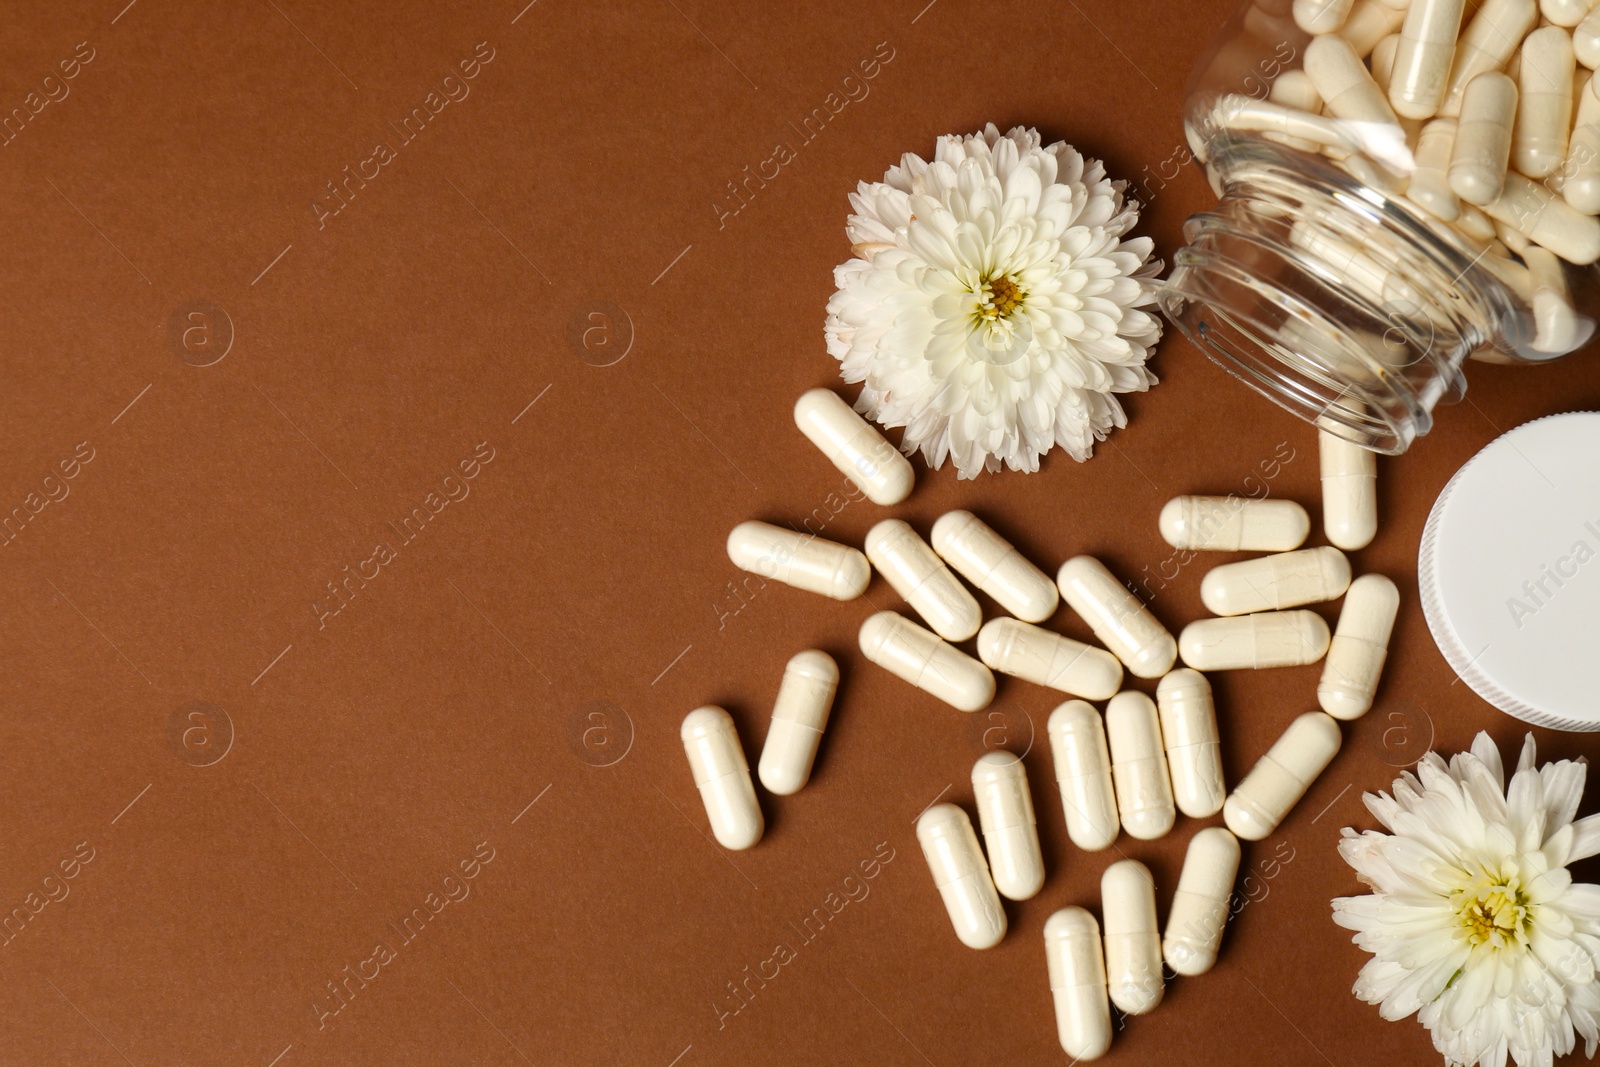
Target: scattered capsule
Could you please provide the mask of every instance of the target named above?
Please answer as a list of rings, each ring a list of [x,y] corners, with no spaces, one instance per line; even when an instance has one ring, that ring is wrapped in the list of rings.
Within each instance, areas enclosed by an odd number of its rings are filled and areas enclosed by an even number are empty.
[[[1351,580],[1350,566],[1344,554],[1336,548],[1324,546],[1256,558],[1211,569],[1201,581],[1201,599],[1207,609],[1220,616],[1231,616],[1278,610],[1336,599],[1344,593]]]
[[[1168,917],[1162,948],[1167,965],[1178,975],[1197,976],[1210,970],[1216,961],[1225,924],[1229,916],[1233,884],[1240,864],[1241,850],[1238,839],[1225,828],[1211,827],[1200,831],[1190,840]]]
[[[1533,0],[1485,0],[1460,37],[1451,70],[1450,85],[1439,113],[1448,116],[1460,115],[1467,85],[1480,74],[1501,70],[1516,51],[1526,33],[1533,27],[1538,18],[1537,3]]]
[[[1221,762],[1219,735],[1211,685],[1203,674],[1190,668],[1178,668],[1162,678],[1156,690],[1162,733],[1175,804],[1188,817],[1205,818],[1215,814],[1221,809],[1226,793]]]
[[[1168,501],[1159,515],[1159,529],[1164,540],[1174,548],[1219,551],[1288,551],[1299,547],[1309,533],[1310,521],[1305,509],[1293,501],[1207,496],[1181,496]]]
[[[1359,718],[1370,709],[1387,654],[1388,645],[1399,606],[1399,591],[1391,580],[1379,574],[1367,574],[1356,579],[1348,590],[1328,653],[1318,690],[1318,701],[1323,710],[1335,718],[1348,721]]]
[[[981,660],[992,669],[1040,685],[1093,700],[1105,700],[1117,692],[1123,679],[1123,666],[1116,657],[1102,649],[1082,643],[1030,624],[1009,618],[995,618],[984,624],[978,635],[978,649]]]
[[[1073,699],[1058,706],[1049,717],[1047,729],[1069,837],[1077,847],[1086,851],[1099,851],[1109,846],[1118,837],[1119,825],[1108,747],[1102,717],[1089,703]]]
[[[1331,637],[1326,623],[1318,614],[1305,610],[1261,612],[1251,615],[1199,620],[1186,626],[1180,637],[1183,663],[1200,671],[1239,669],[1257,669],[1303,665],[1318,662],[1327,651]]]
[[[782,796],[792,795],[807,784],[822,735],[826,727],[839,680],[839,669],[833,658],[820,650],[801,651],[790,659],[785,669],[758,767],[759,780],[770,793]]]
[[[875,503],[886,506],[900,503],[908,497],[914,485],[914,471],[909,461],[843,399],[829,389],[817,388],[804,393],[794,405],[794,419],[801,432],[820,449],[829,461],[859,487]]]
[[[1172,828],[1175,818],[1174,802],[1156,705],[1142,692],[1128,690],[1112,698],[1106,710],[1105,721],[1120,821],[1124,829],[1135,839],[1152,840],[1164,835]]]
[[[1502,194],[1510,158],[1512,142],[1511,132],[1517,110],[1518,90],[1511,78],[1498,71],[1488,71],[1472,79],[1465,88],[1447,178],[1452,190],[1463,200],[1474,205],[1487,205]]]
[[[1396,113],[1407,118],[1426,119],[1436,114],[1449,88],[1449,75],[1456,47],[1466,0],[1413,0],[1408,8],[1402,28],[1388,98]]]
[[[956,934],[963,944],[975,949],[986,949],[998,944],[1006,932],[1007,921],[971,823],[965,811],[953,804],[941,803],[928,808],[917,820],[916,833]]]
[[[1590,11],[1573,30],[1573,45],[1577,61],[1592,70],[1600,67],[1600,6]]]
[[[1600,219],[1581,213],[1569,205],[1544,183],[1533,181],[1512,170],[1506,174],[1504,189],[1498,198],[1481,206],[1484,212],[1498,222],[1503,223],[1571,263],[1582,266],[1590,264],[1600,257]]]
[[[1330,117],[1354,121],[1398,125],[1398,120],[1388,101],[1349,42],[1339,34],[1314,37],[1305,49],[1304,68],[1324,102],[1324,113]]]
[[[682,723],[681,738],[714,835],[722,846],[731,850],[747,849],[759,842],[764,830],[764,822],[733,720],[725,710],[715,705],[707,705],[690,712]]]
[[[1322,101],[1309,77],[1300,69],[1284,71],[1273,81],[1268,93],[1268,101],[1293,111],[1315,116],[1321,111]],[[1320,145],[1316,142],[1294,137],[1274,134],[1274,138],[1282,136],[1285,143],[1305,151],[1320,151]]]
[[[1061,595],[1072,609],[1087,622],[1098,639],[1138,677],[1157,678],[1170,669],[1176,657],[1176,645],[1171,635],[1140,600],[1095,557],[1084,555],[1067,560],[1059,570],[1057,579]]]
[[[856,549],[814,536],[755,521],[747,521],[736,526],[728,537],[727,550],[732,562],[741,569],[800,589],[844,601],[859,597],[869,584],[871,569],[866,557]]]
[[[1375,536],[1377,524],[1376,483],[1376,454],[1323,429],[1318,431],[1325,532],[1331,543],[1341,549],[1356,550],[1367,546]]]
[[[1224,806],[1224,819],[1229,829],[1238,837],[1247,840],[1260,840],[1272,833],[1337,753],[1342,742],[1338,722],[1321,711],[1306,712],[1295,719],[1228,798]]]
[[[860,649],[867,658],[904,680],[960,710],[970,712],[981,710],[992,701],[995,690],[994,676],[985,666],[910,620],[892,611],[880,611],[863,622],[859,635]]]
[[[1081,907],[1069,906],[1054,912],[1044,925],[1044,937],[1047,965],[1061,1048],[1077,1062],[1088,1062],[1099,1058],[1109,1049],[1112,1037],[1106,975],[1099,925],[1091,914]]]
[[[992,751],[979,758],[972,771],[972,780],[982,833],[994,885],[1001,895],[1017,901],[1031,899],[1043,886],[1045,874],[1034,812],[1024,766],[1019,758],[1010,752]]]
[[[1420,131],[1414,153],[1416,166],[1406,190],[1407,197],[1434,216],[1445,221],[1454,221],[1460,214],[1459,199],[1447,181],[1458,123],[1452,118],[1437,118],[1428,122]]]
[[[885,519],[870,530],[865,541],[865,552],[874,567],[939,636],[949,641],[961,641],[973,637],[982,622],[982,614],[977,602],[913,528],[900,519]]]
[[[1562,189],[1563,198],[1574,209],[1589,215],[1600,213],[1600,92],[1592,77],[1579,94],[1573,132],[1569,144],[1569,154],[1562,168],[1565,179]]]
[[[1153,876],[1138,860],[1124,859],[1110,865],[1103,874],[1101,883],[1104,924],[1105,961],[1110,1001],[1129,1015],[1144,1015],[1159,1005],[1164,993],[1160,940],[1156,909]]]
[[[1382,39],[1401,29],[1406,13],[1405,8],[1374,0],[1356,0],[1339,33],[1358,57],[1367,57]]]
[[[1530,179],[1544,178],[1554,173],[1566,156],[1572,113],[1572,85],[1575,63],[1570,33],[1558,26],[1548,26],[1531,32],[1520,46],[1523,60],[1520,71],[1518,112],[1513,128],[1513,161],[1517,170]]]
[[[1017,618],[1034,623],[1042,622],[1054,613],[1059,602],[1059,595],[1055,585],[1045,573],[1025,558],[1008,542],[970,512],[959,510],[946,513],[932,527],[932,547],[955,571]]]
[[[1589,12],[1592,5],[1592,0],[1540,0],[1539,6],[1542,16],[1555,26],[1569,28],[1577,26]]]

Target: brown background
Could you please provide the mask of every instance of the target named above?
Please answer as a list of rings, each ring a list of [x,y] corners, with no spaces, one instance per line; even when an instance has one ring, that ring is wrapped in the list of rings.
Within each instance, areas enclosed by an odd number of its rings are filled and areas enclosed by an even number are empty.
[[[223,6],[47,2],[7,5],[0,34],[0,112],[10,112],[85,40],[94,59],[0,153],[4,253],[0,255],[0,511],[20,506],[84,440],[95,457],[0,555],[4,578],[0,912],[23,906],[81,841],[95,856],[0,952],[0,1061],[10,1064],[640,1063],[1060,1063],[1039,940],[1044,917],[1070,901],[1096,907],[1102,855],[1069,848],[1042,738],[1052,694],[1006,680],[991,716],[962,716],[861,661],[853,639],[861,620],[897,600],[881,581],[849,605],[773,586],[740,607],[722,541],[738,520],[800,521],[841,483],[792,426],[788,410],[803,388],[837,382],[820,330],[851,186],[946,132],[1027,122],[1138,178],[1180,153],[1183,78],[1233,3],[809,3],[801,10],[687,0],[319,4],[271,0]],[[1347,992],[1364,958],[1329,919],[1328,898],[1358,888],[1334,852],[1339,826],[1371,824],[1358,799],[1428,747],[1461,748],[1480,727],[1511,745],[1524,731],[1453,681],[1416,608],[1413,561],[1426,509],[1451,472],[1499,431],[1541,414],[1600,404],[1600,378],[1587,355],[1544,370],[1473,367],[1471,395],[1405,458],[1383,462],[1381,537],[1355,563],[1396,577],[1407,595],[1379,708],[1346,731],[1345,750],[1275,838],[1245,850],[1254,881],[1213,973],[1172,983],[1158,1012],[1127,1024],[1107,1063],[1436,1063],[1415,1023],[1386,1024]],[[1127,403],[1133,421],[1083,466],[1053,455],[1038,476],[927,473],[900,514],[920,529],[958,505],[985,515],[1043,565],[1092,551],[1130,579],[1167,558],[1154,517],[1172,494],[1239,491],[1276,450],[1293,451],[1271,490],[1317,508],[1314,436],[1171,337],[1157,353],[1158,388]],[[954,940],[913,837],[912,819],[939,794],[970,806],[969,768],[987,742],[1026,750],[1051,877],[996,950],[975,954]],[[730,708],[754,763],[784,660],[809,645],[838,655],[846,677],[811,787],[767,806],[769,833],[755,850],[732,856],[711,845],[676,732],[682,715],[705,701]],[[1312,701],[1317,668],[1216,677],[1230,782]],[[453,103],[320,230],[310,207],[481,42],[495,53]],[[884,41],[894,57],[820,135],[720,228],[714,202]],[[328,989],[484,842],[494,860],[336,1016]],[[1145,228],[1168,260],[1209,192],[1194,168],[1148,184]],[[412,544],[386,527],[423,502],[481,441],[495,456]],[[883,841],[894,857],[812,944],[793,931]],[[399,555],[322,626],[312,605],[384,541]],[[745,1009],[720,1021],[714,1006],[782,940],[798,953]],[[1154,869],[1164,910],[1194,820],[1157,844],[1118,843]],[[1195,616],[1201,561],[1154,594],[1153,609],[1174,629]],[[859,501],[829,520],[827,534],[856,544],[886,510]],[[1586,736],[1539,734],[1548,758],[1595,751]],[[1064,607],[1054,625],[1087,636]]]

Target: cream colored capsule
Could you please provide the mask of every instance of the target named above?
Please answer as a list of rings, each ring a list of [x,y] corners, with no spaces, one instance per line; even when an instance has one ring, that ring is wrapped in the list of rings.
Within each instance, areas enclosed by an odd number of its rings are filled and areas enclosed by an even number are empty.
[[[1465,90],[1448,172],[1449,186],[1461,199],[1475,205],[1485,205],[1499,197],[1503,190],[1511,152],[1513,125],[1517,110],[1518,90],[1511,78],[1497,71],[1490,71],[1473,78]]]
[[[1592,78],[1579,95],[1574,128],[1569,144],[1568,155],[1561,169],[1565,179],[1562,189],[1562,196],[1571,207],[1587,215],[1600,214],[1600,93]]]
[[[1086,851],[1099,851],[1109,846],[1118,836],[1119,826],[1108,747],[1102,717],[1089,703],[1073,699],[1058,706],[1051,714],[1047,728],[1058,787],[1061,797],[1069,836],[1075,846]]]
[[[1460,37],[1451,71],[1450,86],[1440,110],[1440,115],[1455,116],[1460,114],[1467,84],[1479,74],[1502,70],[1538,17],[1537,0],[1485,0]]]
[[[1318,701],[1323,710],[1339,720],[1358,719],[1370,709],[1387,654],[1388,645],[1399,606],[1399,592],[1391,580],[1379,574],[1366,574],[1351,582],[1331,643],[1318,690]]]
[[[1178,668],[1162,678],[1156,690],[1163,740],[1175,804],[1182,813],[1192,818],[1206,818],[1221,810],[1226,794],[1221,761],[1219,734],[1211,685],[1203,674],[1190,668]]]
[[[1458,198],[1448,183],[1448,172],[1457,131],[1457,121],[1450,118],[1436,118],[1425,125],[1420,133],[1415,151],[1416,168],[1407,187],[1407,196],[1429,213],[1444,221],[1452,221],[1458,217],[1460,211]]]
[[[1404,8],[1372,0],[1356,0],[1339,33],[1348,43],[1357,56],[1365,58],[1383,38],[1398,31],[1402,26],[1405,16]]]
[[[914,472],[908,460],[846,402],[831,390],[819,388],[804,393],[794,405],[794,419],[798,428],[827,458],[875,503],[887,506],[900,503],[908,497],[914,485]]]
[[[1272,83],[1268,95],[1268,102],[1314,117],[1320,112],[1322,101],[1313,84],[1303,70],[1295,69],[1282,72]],[[1321,143],[1302,138],[1276,133],[1270,135],[1302,151],[1318,151]]]
[[[981,828],[994,885],[1001,895],[1018,901],[1030,899],[1044,886],[1045,874],[1034,812],[1024,766],[1019,758],[1010,752],[992,751],[977,759],[971,775]]]
[[[1392,79],[1394,61],[1400,38],[1398,32],[1384,37],[1374,48],[1369,59],[1369,70],[1375,83],[1386,96]]]
[[[1164,986],[1153,877],[1145,866],[1137,860],[1124,859],[1110,865],[1103,873],[1101,883],[1104,924],[1105,960],[1110,1000],[1122,1011],[1131,1015],[1144,1015],[1159,1005],[1164,993]]]
[[[916,834],[958,939],[973,949],[987,949],[999,943],[1007,930],[1007,921],[971,823],[965,811],[953,804],[941,803],[929,807],[917,820]]]
[[[1305,48],[1304,68],[1324,102],[1324,113],[1333,117],[1360,122],[1398,124],[1398,119],[1359,56],[1344,37],[1337,35],[1316,36]]]
[[[1592,5],[1592,0],[1540,0],[1539,6],[1542,16],[1555,26],[1569,28],[1576,27],[1589,12]]]
[[[1072,609],[1087,622],[1098,639],[1123,662],[1134,675],[1146,678],[1158,678],[1171,667],[1176,657],[1176,645],[1171,635],[1140,600],[1094,557],[1083,555],[1068,560],[1059,569],[1057,579],[1061,595]]]
[[[978,635],[978,649],[981,660],[992,669],[1040,685],[1093,700],[1106,700],[1119,690],[1123,676],[1122,663],[1103,649],[1081,643],[1033,625],[1009,618],[995,618],[984,624]]]
[[[1105,721],[1120,820],[1124,829],[1135,839],[1152,840],[1163,836],[1172,828],[1175,818],[1174,803],[1156,706],[1145,694],[1130,689],[1113,697],[1106,710]]]
[[[1494,224],[1482,210],[1464,201],[1461,207],[1461,214],[1456,223],[1456,228],[1466,236],[1480,243],[1487,243],[1493,241],[1495,237]]]
[[[1059,605],[1059,593],[1049,576],[1024,557],[1008,542],[970,512],[958,509],[942,516],[932,527],[932,547],[955,571],[1017,618],[1036,623],[1049,618]]]
[[[1160,514],[1158,524],[1162,538],[1174,548],[1222,551],[1286,551],[1299,547],[1310,531],[1309,517],[1303,507],[1293,501],[1209,496],[1179,496],[1167,502]]]
[[[1340,728],[1337,722],[1322,711],[1304,713],[1295,719],[1228,798],[1224,806],[1224,819],[1229,829],[1238,837],[1247,840],[1261,840],[1271,834],[1338,752],[1341,742]]]
[[[866,557],[856,549],[821,538],[757,521],[747,521],[736,526],[728,537],[727,550],[732,562],[741,569],[803,590],[845,601],[859,597],[870,582],[871,569]]]
[[[1354,0],[1294,0],[1292,11],[1295,23],[1308,34],[1323,34],[1336,32],[1343,24],[1350,12]]]
[[[1325,546],[1266,556],[1213,568],[1202,578],[1201,598],[1207,609],[1220,616],[1231,616],[1278,610],[1336,599],[1343,594],[1351,579],[1350,565],[1344,554],[1335,548]]]
[[[889,584],[922,618],[934,632],[947,641],[961,641],[974,636],[982,622],[982,614],[977,602],[913,528],[900,519],[885,519],[869,530],[864,546],[867,557]]]
[[[1237,838],[1225,828],[1211,827],[1199,831],[1190,840],[1168,917],[1162,948],[1166,964],[1178,975],[1197,976],[1210,970],[1216,961],[1224,928],[1229,915],[1233,885],[1240,864],[1241,849]]]
[[[1526,264],[1536,329],[1532,347],[1541,353],[1563,354],[1573,351],[1587,341],[1594,331],[1594,321],[1586,317],[1580,317],[1573,305],[1561,260],[1546,249],[1531,245],[1520,252]]]
[[[970,712],[981,710],[992,701],[995,690],[994,676],[985,666],[910,620],[892,611],[881,611],[869,617],[862,625],[859,636],[859,646],[867,658],[904,680],[960,710]]]
[[[1330,152],[1355,153],[1361,147],[1339,120],[1310,114],[1269,100],[1259,100],[1240,94],[1225,94],[1214,107],[1212,115],[1218,125],[1226,129],[1260,131],[1285,144],[1300,146],[1307,144]]]
[[[838,666],[831,656],[819,650],[812,649],[798,653],[789,660],[782,679],[758,767],[758,775],[763,786],[774,795],[786,796],[797,792],[807,784],[823,732],[826,728],[839,679]]]
[[[1436,114],[1449,88],[1449,75],[1466,0],[1414,0],[1407,9],[1387,98],[1397,114],[1408,118],[1425,119]]]
[[[1076,1062],[1088,1062],[1099,1058],[1109,1049],[1112,1037],[1105,967],[1099,925],[1091,914],[1081,907],[1069,906],[1054,912],[1044,925],[1044,939],[1048,973],[1061,1047]]]
[[[1200,620],[1185,626],[1180,639],[1183,663],[1198,670],[1256,669],[1304,665],[1318,661],[1327,651],[1330,638],[1326,622],[1315,613],[1304,610],[1266,612],[1250,615]]]
[[[1377,524],[1376,481],[1376,454],[1325,430],[1319,430],[1319,446],[1324,530],[1330,542],[1339,548],[1351,551],[1366,547],[1375,536]]]
[[[1574,29],[1572,35],[1575,57],[1579,63],[1592,70],[1600,67],[1600,7],[1596,7],[1587,14]]]
[[[1572,115],[1572,84],[1574,72],[1574,56],[1570,34],[1558,26],[1547,26],[1531,32],[1522,43],[1518,111],[1513,131],[1512,160],[1516,169],[1528,178],[1544,178],[1555,172],[1566,155]]]
[[[682,723],[681,738],[715,838],[725,848],[736,851],[750,848],[760,840],[764,830],[764,821],[734,724],[728,713],[719,706],[707,705],[690,712]]]
[[[1482,207],[1495,220],[1508,224],[1530,239],[1573,264],[1588,265],[1600,257],[1600,220],[1577,211],[1544,185],[1512,171],[1507,174],[1502,195]]]

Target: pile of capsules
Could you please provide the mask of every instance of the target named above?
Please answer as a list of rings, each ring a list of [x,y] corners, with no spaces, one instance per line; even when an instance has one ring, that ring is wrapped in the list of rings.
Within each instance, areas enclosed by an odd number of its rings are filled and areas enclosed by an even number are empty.
[[[1227,93],[1214,106],[1211,119],[1219,128],[1258,131],[1290,146],[1327,155],[1363,182],[1410,202],[1485,251],[1483,262],[1533,308],[1539,331],[1534,347],[1556,352],[1583,340],[1558,258],[1583,266],[1600,256],[1600,83],[1590,77],[1600,62],[1600,9],[1590,0],[1430,0],[1292,0],[1292,22],[1311,37],[1303,53],[1303,67],[1276,76],[1265,100]],[[1341,261],[1353,251],[1352,281],[1359,282],[1364,270],[1378,280],[1391,273],[1361,250],[1339,249]],[[1257,18],[1274,22],[1268,7],[1290,6],[1262,0]],[[1281,34],[1283,29],[1256,25],[1257,35]],[[1191,135],[1198,157],[1205,159],[1204,145]]]
[[[1060,909],[1045,924],[1044,937],[1061,1045],[1081,1061],[1103,1055],[1111,1040],[1110,1004],[1131,1015],[1155,1009],[1164,993],[1163,960],[1178,975],[1204,974],[1216,959],[1241,856],[1238,838],[1261,840],[1275,829],[1337,753],[1342,739],[1337,719],[1358,719],[1372,704],[1400,598],[1392,581],[1376,574],[1355,579],[1338,546],[1297,550],[1311,530],[1306,510],[1291,501],[1187,496],[1169,501],[1159,516],[1161,535],[1177,549],[1273,553],[1211,569],[1202,582],[1202,600],[1217,617],[1190,623],[1177,640],[1103,564],[1089,555],[1068,559],[1054,581],[969,511],[951,511],[933,524],[930,547],[907,523],[890,517],[872,527],[861,550],[759,521],[741,523],[727,539],[732,562],[759,576],[844,601],[862,595],[875,567],[927,626],[890,610],[871,615],[860,628],[859,645],[866,658],[963,712],[976,712],[991,703],[996,671],[1073,696],[1049,717],[1048,734],[1069,837],[1084,851],[1104,850],[1124,831],[1140,841],[1160,838],[1174,826],[1176,812],[1202,819],[1223,811],[1225,826],[1200,830],[1189,844],[1163,937],[1159,930],[1153,876],[1137,859],[1112,863],[1101,880],[1104,937],[1094,915],[1079,906]],[[999,944],[1008,925],[998,897],[1029,900],[1043,888],[1045,873],[1025,766],[1015,754],[992,750],[978,760],[971,775],[987,858],[966,812],[954,803],[934,803],[917,820],[918,837],[958,939],[976,950]],[[1202,671],[1310,664],[1326,656],[1317,710],[1299,716],[1229,795],[1225,790],[1211,686]],[[836,661],[814,648],[793,656],[785,670],[759,764],[759,780],[774,795],[792,795],[808,781],[840,678]],[[681,736],[716,839],[727,849],[745,849],[759,841],[765,826],[735,725],[725,709],[707,705],[686,716]],[[801,431],[876,504],[895,505],[908,496],[914,477],[908,461],[835,393],[818,388],[801,396],[794,413]],[[1374,455],[1323,432],[1320,445],[1326,533],[1339,547],[1362,548],[1376,530]],[[1041,627],[1064,598],[1105,647],[1084,644]],[[1320,616],[1300,606],[1345,597],[1334,636]],[[979,604],[956,573],[1011,614],[984,622]],[[1156,699],[1123,687],[1124,672],[1159,680]],[[976,635],[978,659],[954,646]],[[1103,717],[1087,700],[1109,700]]]

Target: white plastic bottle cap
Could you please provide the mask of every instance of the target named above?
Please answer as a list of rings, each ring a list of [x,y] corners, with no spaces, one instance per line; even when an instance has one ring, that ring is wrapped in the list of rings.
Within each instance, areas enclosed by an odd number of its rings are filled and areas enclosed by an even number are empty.
[[[1434,504],[1423,533],[1418,566],[1421,601],[1433,637],[1452,669],[1489,703],[1530,724],[1568,731],[1600,731],[1600,712],[1588,673],[1600,636],[1600,412],[1576,412],[1542,418],[1516,428],[1489,444],[1455,474]]]

